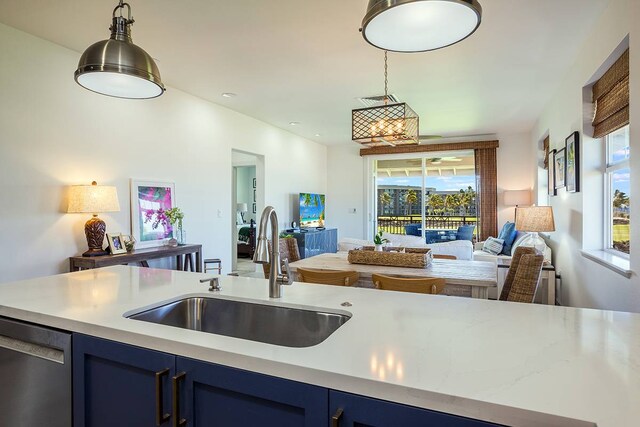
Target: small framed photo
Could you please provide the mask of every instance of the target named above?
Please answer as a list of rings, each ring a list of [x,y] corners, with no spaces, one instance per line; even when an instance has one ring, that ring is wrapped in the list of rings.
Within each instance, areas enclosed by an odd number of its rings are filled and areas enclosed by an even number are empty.
[[[566,163],[566,188],[568,192],[579,192],[580,180],[579,142],[579,133],[576,131],[571,134],[565,141]]]
[[[255,214],[256,214],[256,203],[253,203],[252,208],[252,213]]]
[[[120,233],[115,234],[107,233],[107,240],[112,254],[122,254],[127,252],[123,238]]]
[[[255,203],[257,201],[256,198],[256,189],[254,189],[253,192],[253,202]]]
[[[555,150],[550,150],[548,155],[550,160],[551,160],[548,164],[547,172],[548,174],[548,196],[557,196],[557,191],[555,185],[555,163],[553,160],[555,157]]]
[[[556,151],[554,157],[554,165],[555,185],[555,189],[559,189],[565,187],[566,165],[566,152],[565,147],[561,149]]]
[[[256,189],[256,178],[253,178],[252,185],[253,183],[253,189]]]

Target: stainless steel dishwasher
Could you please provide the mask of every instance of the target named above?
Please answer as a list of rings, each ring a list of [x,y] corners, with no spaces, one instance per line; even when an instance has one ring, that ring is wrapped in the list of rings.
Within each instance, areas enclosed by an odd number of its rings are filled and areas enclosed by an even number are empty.
[[[0,317],[0,377],[2,381],[0,388],[0,426],[37,427],[35,426],[68,427],[72,426],[71,343],[71,334]]]

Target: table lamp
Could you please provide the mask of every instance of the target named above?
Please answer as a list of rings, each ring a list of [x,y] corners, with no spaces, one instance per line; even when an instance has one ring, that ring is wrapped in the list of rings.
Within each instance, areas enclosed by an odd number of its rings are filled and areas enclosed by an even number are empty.
[[[89,249],[82,255],[89,257],[109,254],[102,247],[106,230],[106,225],[104,221],[99,218],[96,214],[106,212],[116,212],[120,211],[116,187],[112,186],[98,186],[94,180],[92,185],[79,185],[70,187],[68,208],[67,213],[90,213],[94,216],[85,223],[85,233]]]
[[[240,213],[243,223],[245,223],[244,216],[245,213],[248,212],[248,207],[247,203],[237,203],[237,211],[240,212]]]
[[[555,231],[555,225],[552,207],[548,206],[533,206],[529,207],[516,207],[516,215],[515,228],[520,231],[527,232],[531,234],[533,242],[532,246],[541,252],[544,252],[546,245],[539,235],[538,232],[550,232]]]

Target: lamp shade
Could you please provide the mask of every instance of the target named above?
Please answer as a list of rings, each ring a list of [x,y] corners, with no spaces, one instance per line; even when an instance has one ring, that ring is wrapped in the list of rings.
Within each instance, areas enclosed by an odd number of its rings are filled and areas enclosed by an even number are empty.
[[[531,190],[505,190],[504,193],[504,203],[506,206],[510,206],[531,205]]]
[[[365,16],[362,22],[362,34],[367,42],[380,49],[399,52],[420,52],[438,49],[457,43],[474,33],[481,23],[482,9],[477,0],[370,0]]]
[[[112,186],[98,186],[95,182],[91,185],[85,185],[71,186],[69,193],[69,200],[67,212],[72,213],[90,213],[95,214],[105,212],[118,212],[120,209],[116,187]]]
[[[555,225],[552,207],[548,206],[534,206],[530,207],[520,207],[516,208],[516,217],[515,228],[520,231],[529,232],[548,232],[555,231]]]
[[[245,213],[248,211],[248,207],[247,203],[237,203],[237,211],[244,213]]]
[[[121,2],[114,10],[112,18],[111,35],[109,39],[97,42],[87,48],[81,56],[77,69],[74,75],[76,82],[83,87],[94,92],[119,98],[140,99],[154,98],[162,95],[165,90],[157,65],[151,56],[141,48],[132,42],[131,33],[131,27],[133,21],[129,4]],[[125,7],[129,8],[129,19],[122,16],[116,16],[116,11]]]

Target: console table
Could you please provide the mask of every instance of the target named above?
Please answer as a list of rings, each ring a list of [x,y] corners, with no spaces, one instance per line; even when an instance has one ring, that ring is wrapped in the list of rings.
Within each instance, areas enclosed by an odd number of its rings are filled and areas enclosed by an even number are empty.
[[[325,253],[336,253],[338,240],[337,235],[337,228],[330,229],[329,228],[322,230],[312,229],[308,229],[304,232],[296,231],[292,233],[297,242],[301,259],[312,257]]]
[[[124,254],[108,255],[92,257],[75,256],[69,258],[70,266],[70,272],[116,265],[121,265],[138,262],[144,267],[149,267],[148,260],[172,257],[176,257],[177,265],[177,270],[202,272],[202,245],[198,244],[188,244],[175,247],[164,246],[138,249]],[[195,253],[195,264],[193,259]]]

